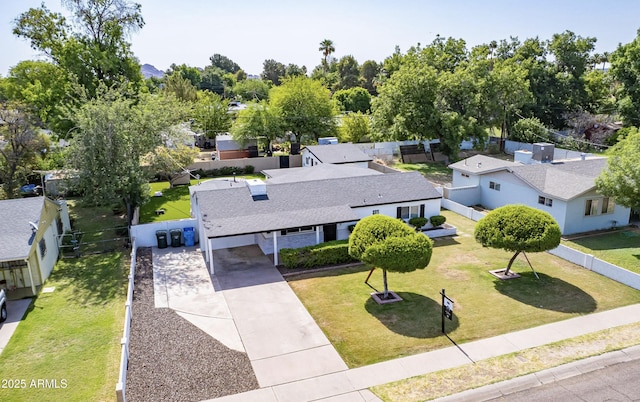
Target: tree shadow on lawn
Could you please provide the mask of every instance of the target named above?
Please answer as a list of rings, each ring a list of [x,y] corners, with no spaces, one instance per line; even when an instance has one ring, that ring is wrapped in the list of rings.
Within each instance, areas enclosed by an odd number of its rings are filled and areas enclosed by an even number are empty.
[[[552,277],[542,273],[537,273],[540,279],[536,279],[533,272],[518,273],[522,276],[516,279],[503,280],[497,279],[494,282],[495,288],[504,295],[523,303],[530,305],[534,307],[566,313],[590,313],[596,310],[597,306],[597,302],[587,293],[575,286],[558,278]]]
[[[462,244],[453,237],[446,236],[448,237],[436,238],[432,239],[434,242],[434,248],[437,247],[454,246]]]
[[[369,297],[365,304],[366,310],[389,329],[398,334],[414,338],[435,338],[443,335],[441,331],[441,316],[442,308],[439,303],[425,296],[411,292],[396,292],[403,300],[399,302],[381,305]],[[453,331],[460,325],[457,317],[454,313],[452,321],[447,320],[446,327],[448,331]]]

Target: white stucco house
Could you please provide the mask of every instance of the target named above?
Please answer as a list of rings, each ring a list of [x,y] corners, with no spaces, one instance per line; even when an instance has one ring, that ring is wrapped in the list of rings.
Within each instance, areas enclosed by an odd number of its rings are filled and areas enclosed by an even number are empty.
[[[306,146],[301,150],[302,160],[302,167],[312,167],[321,164],[346,164],[364,168],[368,168],[368,163],[374,159],[368,155],[354,144],[345,143],[339,144],[331,144],[311,146]]]
[[[59,243],[60,235],[70,228],[68,210],[65,202],[57,202],[45,197],[34,197],[0,201],[0,287],[10,290],[7,296],[11,297],[11,291],[27,288],[33,296],[37,293],[37,288],[43,284],[49,276],[59,256]]]
[[[353,167],[318,167],[311,169],[307,168],[281,169],[280,175],[273,176],[265,181],[255,179],[244,181],[214,180],[190,187],[192,216],[197,220],[197,230],[201,248],[205,254],[211,272],[213,272],[213,251],[219,249],[257,244],[264,253],[274,255],[274,265],[278,264],[277,251],[283,248],[296,248],[333,240],[347,239],[350,233],[349,227],[362,218],[374,214],[382,214],[407,220],[417,216],[429,217],[440,214],[441,195],[419,172],[384,174],[368,169]],[[310,171],[318,174],[314,177],[308,175]]]
[[[542,158],[532,159],[530,154],[520,158],[516,154],[516,160],[523,159],[525,163],[506,161],[486,156],[477,155],[449,165],[453,172],[452,186],[443,189],[446,198],[467,206],[480,205],[488,209],[493,209],[509,204],[524,204],[550,213],[559,224],[562,234],[566,235],[627,225],[630,218],[630,209],[616,204],[614,199],[600,194],[596,191],[595,180],[606,166],[606,158],[585,157],[572,160],[554,161],[543,154]]]

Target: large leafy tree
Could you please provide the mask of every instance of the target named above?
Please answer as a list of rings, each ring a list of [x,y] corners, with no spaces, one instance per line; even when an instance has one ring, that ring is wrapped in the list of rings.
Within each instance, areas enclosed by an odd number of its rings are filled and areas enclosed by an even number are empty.
[[[333,94],[333,98],[337,103],[341,111],[352,112],[360,112],[365,113],[369,112],[371,105],[371,96],[365,88],[358,87],[337,91]]]
[[[174,74],[178,74],[183,78],[188,79],[193,86],[200,89],[200,84],[202,80],[202,76],[200,70],[196,67],[190,67],[185,64],[177,65],[175,63],[170,66],[169,70],[165,74],[166,76],[170,76]]]
[[[95,98],[82,106],[73,117],[77,128],[69,161],[71,166],[78,170],[77,188],[83,195],[83,201],[91,205],[121,205],[126,207],[129,223],[135,208],[143,204],[149,197],[148,177],[141,165],[142,157],[155,149],[163,143],[163,133],[186,117],[186,107],[172,97],[146,94],[134,99],[124,97],[121,91],[101,89]]]
[[[380,64],[372,60],[367,60],[361,65],[360,70],[360,75],[363,82],[362,85],[364,88],[368,90],[371,95],[377,95],[376,83],[376,79],[380,73],[381,69]]]
[[[417,232],[402,221],[385,215],[377,214],[363,218],[358,222],[349,238],[349,255],[375,268],[383,269],[384,294],[383,299],[388,298],[387,271],[398,272],[410,272],[427,267],[431,258],[433,247],[432,241],[425,235]]]
[[[336,66],[339,80],[334,89],[347,89],[356,87],[360,85],[360,68],[356,59],[352,55],[348,55],[343,57],[338,61]]]
[[[614,197],[617,203],[626,207],[640,210],[640,130],[635,127],[626,130],[625,137],[621,140],[609,151],[610,155],[607,162],[607,167],[596,180],[596,184],[599,192],[607,196]]]
[[[111,85],[124,80],[136,87],[140,86],[143,81],[139,65],[132,52],[126,37],[144,26],[140,5],[126,0],[64,0],[63,4],[74,16],[74,23],[70,25],[60,13],[53,13],[43,5],[38,8],[32,8],[15,19],[13,33],[18,36],[29,40],[32,48],[49,56],[54,63],[73,75],[76,79],[88,92],[90,96],[94,96],[101,82]]]
[[[631,42],[620,46],[610,55],[611,65],[611,73],[615,79],[621,84],[619,88],[619,101],[618,108],[626,124],[632,126],[640,127],[640,28],[636,38]]]
[[[253,139],[257,140],[261,139],[265,139],[267,143],[266,148],[271,152],[271,143],[277,138],[283,136],[284,132],[281,118],[268,105],[265,101],[257,103],[249,103],[247,108],[240,111],[231,129],[231,133],[234,139],[242,144],[244,144]]]
[[[474,234],[476,241],[486,247],[502,249],[514,253],[509,262],[504,274],[508,275],[512,265],[518,255],[523,252],[538,252],[545,251],[555,248],[560,244],[561,234],[559,226],[555,220],[549,213],[528,206],[515,204],[501,207],[490,212],[476,224]]]
[[[438,88],[436,72],[432,67],[425,65],[404,64],[400,69],[393,74],[379,89],[379,96],[372,103],[372,140],[393,140],[397,141],[432,138],[436,134],[432,131],[436,112],[435,104]]]
[[[32,113],[36,114],[41,122],[59,131],[65,131],[66,107],[65,109],[66,99],[72,85],[71,79],[61,67],[46,61],[21,61],[16,66],[12,67],[7,78],[1,81],[0,86],[7,100],[19,102],[30,109]]]
[[[268,99],[268,95],[270,88],[268,83],[260,79],[252,79],[248,80],[243,80],[239,81],[234,85],[233,90],[236,96],[240,97],[244,101],[259,101]]]
[[[368,140],[371,131],[370,128],[370,115],[364,114],[360,112],[350,113],[343,117],[339,129],[339,137],[341,142],[347,142],[358,143],[364,139]]]
[[[284,64],[272,59],[268,59],[263,62],[263,71],[261,75],[262,80],[267,81],[271,81],[275,86],[280,85],[280,79],[286,75],[286,67]]]
[[[214,138],[218,134],[228,132],[232,124],[232,116],[228,112],[229,103],[228,100],[223,99],[217,94],[206,91],[198,93],[198,98],[194,105],[191,114],[194,121],[194,127],[203,133],[209,138]]]
[[[222,70],[227,73],[235,74],[241,69],[239,65],[227,57],[223,55],[219,54],[215,54],[210,57],[211,66],[216,67]]]
[[[286,77],[281,85],[271,89],[269,96],[269,104],[281,118],[284,130],[290,131],[298,142],[303,138],[316,141],[320,137],[335,135],[337,126],[335,119],[336,112],[333,103],[330,98],[330,92],[319,82],[310,79],[305,76]]]
[[[45,139],[34,124],[30,115],[25,111],[23,106],[15,104],[14,105],[0,104],[0,178],[5,197],[10,198],[16,197],[21,183],[25,182],[27,176],[37,161],[37,156],[45,147]]]
[[[197,89],[191,82],[188,78],[184,77],[178,72],[175,72],[165,78],[165,85],[163,89],[165,93],[170,93],[179,99],[186,101],[192,102],[196,101],[197,97]]]

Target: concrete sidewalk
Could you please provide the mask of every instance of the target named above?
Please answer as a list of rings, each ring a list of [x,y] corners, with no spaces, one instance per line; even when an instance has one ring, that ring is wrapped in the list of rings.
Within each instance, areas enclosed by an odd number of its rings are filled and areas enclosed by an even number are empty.
[[[379,400],[367,388],[415,376],[455,367],[496,356],[506,354],[613,327],[636,322],[640,316],[640,304],[570,319],[529,329],[471,342],[434,351],[392,360],[372,365],[308,379],[215,399],[214,401],[271,401],[275,402],[324,400],[341,401],[370,401]],[[466,395],[460,400],[476,400],[479,395],[472,396]]]
[[[7,300],[7,318],[4,323],[0,324],[0,354],[2,353],[23,317],[33,299],[31,298],[25,298],[27,299]]]

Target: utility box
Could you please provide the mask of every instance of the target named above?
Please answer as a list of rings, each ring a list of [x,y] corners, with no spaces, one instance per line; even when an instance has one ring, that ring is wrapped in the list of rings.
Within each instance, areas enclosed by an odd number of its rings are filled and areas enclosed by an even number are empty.
[[[541,163],[549,163],[553,161],[554,157],[554,152],[555,148],[554,144],[546,143],[534,143],[533,145],[532,160]]]

